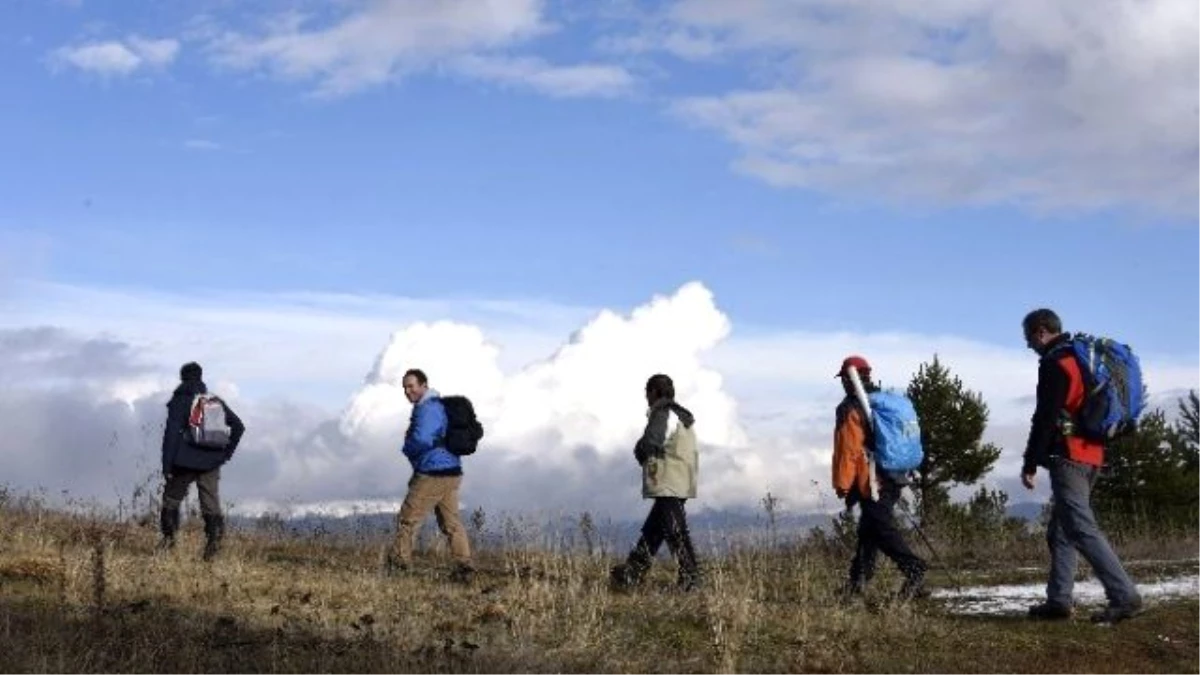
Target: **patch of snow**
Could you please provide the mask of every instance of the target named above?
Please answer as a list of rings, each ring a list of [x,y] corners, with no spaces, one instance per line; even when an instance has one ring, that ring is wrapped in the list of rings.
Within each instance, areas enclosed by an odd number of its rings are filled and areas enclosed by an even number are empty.
[[[1180,559],[1153,559],[1137,560],[1126,563],[1126,566],[1139,566],[1159,564],[1166,565],[1172,565],[1189,563],[1192,564],[1200,564],[1200,558],[1182,558]]]
[[[934,589],[932,598],[943,600],[951,612],[959,614],[1025,614],[1030,606],[1045,600],[1045,583],[988,586],[972,586],[959,589],[946,588]],[[1200,576],[1192,574],[1145,583],[1138,583],[1137,588],[1146,602],[1169,597],[1200,597]],[[1074,594],[1076,605],[1103,605],[1106,601],[1102,585],[1095,578],[1075,583]]]

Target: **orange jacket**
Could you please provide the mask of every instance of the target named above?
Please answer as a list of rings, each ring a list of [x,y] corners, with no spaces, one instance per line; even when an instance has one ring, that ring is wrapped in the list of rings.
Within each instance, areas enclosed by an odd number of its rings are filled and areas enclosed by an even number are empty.
[[[832,479],[834,487],[839,497],[844,497],[853,487],[861,498],[868,499],[870,495],[869,480],[869,470],[865,450],[865,436],[863,415],[854,399],[848,398],[837,407],[832,466]]]

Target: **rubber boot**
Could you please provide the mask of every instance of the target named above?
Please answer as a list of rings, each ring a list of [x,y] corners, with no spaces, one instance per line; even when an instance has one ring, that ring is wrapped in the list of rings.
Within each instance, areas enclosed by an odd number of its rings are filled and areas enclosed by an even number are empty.
[[[224,520],[222,515],[213,515],[205,514],[203,517],[205,525],[206,544],[203,553],[203,560],[210,561],[219,553],[224,531]]]
[[[158,552],[167,552],[174,548],[176,541],[176,533],[178,530],[180,519],[180,512],[179,508],[162,507],[160,511],[160,526],[161,538],[156,548]]]

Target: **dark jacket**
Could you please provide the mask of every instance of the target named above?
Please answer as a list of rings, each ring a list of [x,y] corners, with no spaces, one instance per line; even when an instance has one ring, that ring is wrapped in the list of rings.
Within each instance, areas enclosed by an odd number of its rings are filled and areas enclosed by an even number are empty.
[[[203,471],[209,471],[218,468],[231,458],[245,430],[243,422],[229,406],[225,404],[226,421],[231,429],[229,445],[222,451],[198,447],[189,442],[187,435],[189,417],[194,395],[207,393],[207,386],[200,379],[185,379],[178,385],[167,405],[167,415],[162,445],[162,468],[164,473],[169,473],[175,468]]]
[[[1065,435],[1063,425],[1074,421],[1082,404],[1085,391],[1080,368],[1070,349],[1071,333],[1062,333],[1049,344],[1039,363],[1035,411],[1031,420],[1031,428],[1023,460],[1023,473],[1033,474],[1038,466],[1049,468],[1056,458],[1067,458],[1089,464],[1100,465],[1103,461],[1103,445],[1072,435]]]

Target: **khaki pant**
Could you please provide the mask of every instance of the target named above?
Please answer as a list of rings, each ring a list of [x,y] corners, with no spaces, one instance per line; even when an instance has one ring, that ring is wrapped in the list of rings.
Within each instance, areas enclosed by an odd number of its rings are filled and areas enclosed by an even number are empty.
[[[468,538],[458,513],[458,494],[463,476],[438,476],[414,474],[408,485],[409,489],[397,518],[397,533],[393,553],[397,563],[411,564],[413,542],[417,529],[432,509],[435,513],[439,529],[447,538],[455,561],[465,565],[470,563],[471,557]]]

